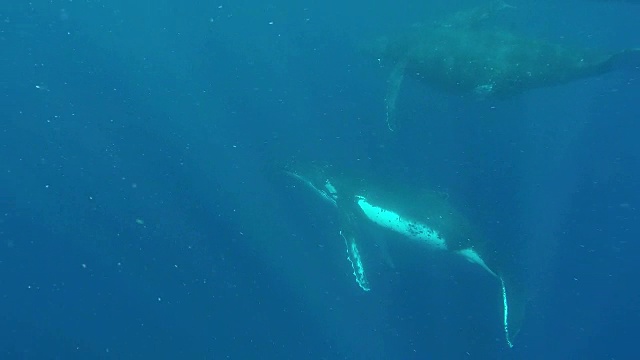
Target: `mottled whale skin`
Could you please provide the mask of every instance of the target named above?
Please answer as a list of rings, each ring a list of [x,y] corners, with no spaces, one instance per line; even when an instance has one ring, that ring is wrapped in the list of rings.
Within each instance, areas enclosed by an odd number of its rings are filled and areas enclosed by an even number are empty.
[[[396,99],[404,76],[410,76],[434,87],[455,93],[476,95],[482,97],[504,97],[516,95],[531,89],[562,84],[578,79],[601,75],[621,67],[640,66],[640,49],[628,49],[614,53],[601,52],[556,44],[539,39],[529,38],[499,27],[486,24],[494,13],[510,6],[502,4],[485,8],[480,8],[458,13],[441,23],[425,26],[416,26],[397,36],[380,38],[363,46],[364,50],[375,56],[382,62],[391,64],[392,68],[386,101],[390,128],[393,126]]]
[[[381,232],[389,231],[401,235],[393,238],[403,239],[418,246],[424,246],[443,253],[451,253],[461,257],[476,265],[479,270],[496,279],[495,292],[499,291],[502,299],[503,310],[500,318],[504,328],[505,338],[509,347],[513,347],[513,340],[520,328],[524,315],[525,298],[522,284],[517,282],[508,270],[508,261],[503,261],[502,256],[509,258],[508,254],[502,254],[489,243],[485,241],[464,217],[452,207],[447,198],[438,193],[423,190],[415,192],[405,190],[391,191],[365,180],[331,175],[327,168],[313,167],[304,170],[287,168],[286,174],[295,179],[296,183],[316,194],[328,207],[338,212],[340,219],[340,228],[338,233],[344,241],[347,249],[347,257],[351,264],[357,284],[365,291],[371,290],[364,260],[359,249],[360,233],[359,229],[365,222],[374,223]]]
[[[442,26],[414,29],[413,33],[394,39],[378,39],[380,58],[402,66],[405,73],[432,85],[457,93],[475,93],[480,95],[507,96],[518,94],[530,89],[561,84],[574,80],[604,74],[616,69],[617,59],[634,50],[626,50],[620,53],[609,54],[569,47],[540,40],[525,38],[507,31],[458,29]]]

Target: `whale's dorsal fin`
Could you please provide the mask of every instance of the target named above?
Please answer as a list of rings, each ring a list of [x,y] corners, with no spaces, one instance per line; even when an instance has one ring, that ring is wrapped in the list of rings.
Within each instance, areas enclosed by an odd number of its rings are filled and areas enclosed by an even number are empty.
[[[483,25],[489,20],[493,18],[504,10],[511,9],[515,9],[515,7],[502,1],[494,1],[485,5],[459,11],[455,13],[439,23],[441,26],[448,27],[467,28],[471,28]]]

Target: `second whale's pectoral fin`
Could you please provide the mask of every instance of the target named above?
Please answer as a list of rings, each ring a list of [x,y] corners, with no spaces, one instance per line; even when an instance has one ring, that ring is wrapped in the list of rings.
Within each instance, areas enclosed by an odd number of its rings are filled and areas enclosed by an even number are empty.
[[[514,346],[514,339],[518,334],[521,328],[524,318],[526,303],[526,297],[521,285],[516,284],[515,282],[504,276],[499,277],[501,288],[503,312],[502,318],[504,331],[507,342],[510,348]]]
[[[393,68],[388,80],[388,86],[385,101],[387,127],[393,132],[396,128],[397,123],[396,120],[396,105],[397,99],[404,76],[407,63],[407,60],[401,60]]]

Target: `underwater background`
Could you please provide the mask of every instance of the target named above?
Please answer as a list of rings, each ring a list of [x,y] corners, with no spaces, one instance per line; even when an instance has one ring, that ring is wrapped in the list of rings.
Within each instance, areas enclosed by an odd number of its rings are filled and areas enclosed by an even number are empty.
[[[416,24],[429,22],[483,1],[379,1],[373,2],[301,1],[53,0],[2,1],[0,15],[0,359],[635,359],[640,307],[639,275],[640,185],[640,70],[617,72],[529,92],[509,99],[481,101],[440,91],[406,78],[398,104],[401,126],[392,133],[386,128],[384,102],[389,68],[359,51],[357,43]],[[531,292],[524,326],[513,349],[504,346],[497,295],[488,279],[461,262],[437,258],[392,269],[373,253],[372,292],[361,292],[353,279],[334,216],[294,198],[276,170],[293,161],[321,162],[344,168],[356,168],[417,187],[427,184],[456,199],[484,232],[505,246]],[[523,34],[560,43],[612,51],[640,46],[640,6],[628,2],[568,1],[513,2],[507,26]],[[402,263],[402,254],[391,255],[395,263]]]

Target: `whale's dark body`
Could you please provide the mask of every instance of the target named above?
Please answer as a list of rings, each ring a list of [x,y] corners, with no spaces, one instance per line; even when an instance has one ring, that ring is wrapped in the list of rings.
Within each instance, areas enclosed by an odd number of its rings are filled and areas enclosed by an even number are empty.
[[[615,56],[574,49],[538,40],[519,37],[510,32],[487,30],[461,30],[441,26],[435,28],[419,29],[389,44],[382,57],[402,66],[405,73],[431,84],[451,91],[468,93],[473,92],[483,95],[514,95],[533,88],[561,84],[577,79],[603,74],[614,69]]]
[[[404,33],[394,37],[382,37],[366,47],[380,60],[393,66],[387,98],[388,121],[391,128],[398,92],[405,74],[432,86],[455,93],[474,94],[483,97],[502,97],[515,95],[531,89],[562,84],[578,79],[601,75],[626,65],[640,66],[640,49],[628,49],[614,54],[569,47],[519,35],[503,28],[487,25],[487,19],[498,9],[494,8],[474,9],[456,14],[442,23],[426,26],[415,26]]]

